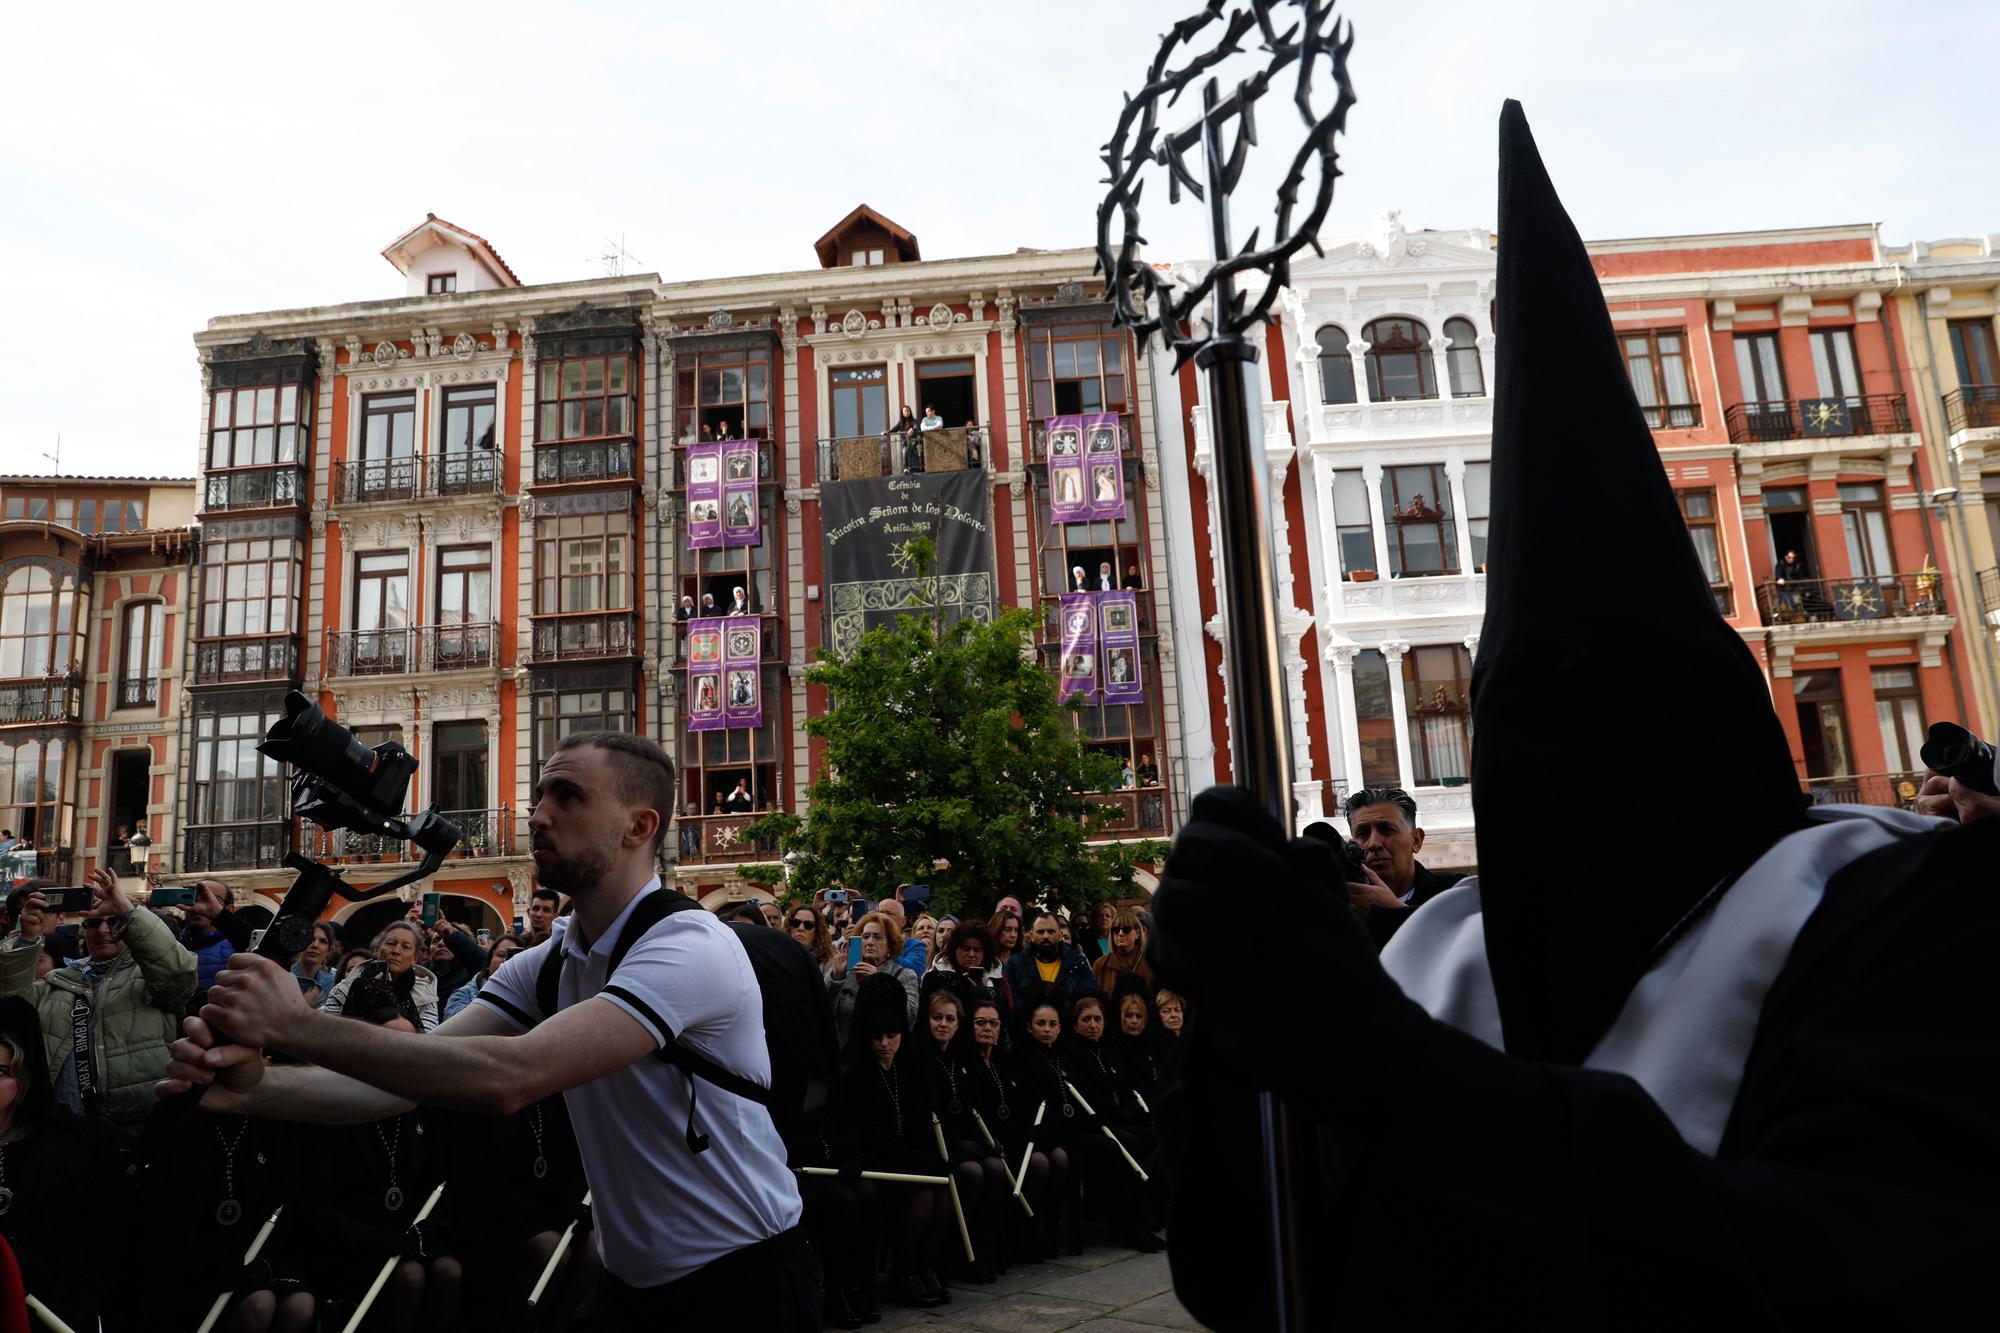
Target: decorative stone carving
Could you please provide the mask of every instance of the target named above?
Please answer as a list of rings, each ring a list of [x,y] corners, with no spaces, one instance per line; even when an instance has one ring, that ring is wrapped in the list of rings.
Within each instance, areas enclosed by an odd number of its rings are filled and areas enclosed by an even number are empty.
[[[1156,491],[1160,488],[1161,476],[1159,464],[1154,459],[1148,458],[1142,462],[1142,472],[1145,489]]]
[[[1428,246],[1423,239],[1410,237],[1400,220],[1400,210],[1384,209],[1373,214],[1374,230],[1370,237],[1359,244],[1359,252],[1362,256],[1376,259],[1389,267],[1398,267],[1410,257],[1421,256]]]
[[[735,327],[735,320],[728,311],[718,310],[708,316],[705,327],[710,331],[715,332],[727,331]]]
[[[1061,282],[1057,287],[1056,298],[1057,302],[1072,303],[1083,302],[1085,295],[1083,284],[1079,281],[1072,279]]]
[[[947,304],[941,302],[934,305],[925,318],[925,322],[934,329],[939,327],[948,328],[953,324],[955,316]]]
[[[434,358],[441,357],[443,353],[444,340],[442,332],[436,329],[430,329],[425,331],[424,344],[427,356]]]
[[[387,340],[383,340],[377,344],[373,351],[373,359],[377,365],[387,365],[395,363],[399,357],[399,351],[393,343]]]
[[[462,362],[470,360],[479,350],[479,345],[476,339],[469,333],[461,332],[453,341],[452,354],[455,359]]]
[[[348,355],[347,364],[351,367],[360,361],[362,354],[362,342],[358,336],[349,336],[343,342]]]
[[[985,317],[985,308],[986,302],[983,292],[974,291],[969,294],[968,301],[971,320],[975,322],[982,321]]]
[[[796,516],[801,513],[801,498],[796,495],[788,495],[785,499],[785,506],[787,514]]]
[[[508,327],[505,322],[496,322],[492,327],[493,340],[492,347],[496,350],[506,351]]]
[[[842,317],[840,329],[848,338],[860,338],[871,326],[871,321],[858,309],[851,309]]]
[[[323,495],[315,501],[310,512],[310,523],[312,532],[316,535],[323,534],[325,530],[328,516],[328,503]]]
[[[787,353],[795,352],[799,344],[797,313],[795,307],[783,306],[778,313],[781,329],[781,340]]]
[[[827,310],[823,304],[815,303],[810,309],[810,317],[814,326],[815,335],[823,335],[827,330]]]

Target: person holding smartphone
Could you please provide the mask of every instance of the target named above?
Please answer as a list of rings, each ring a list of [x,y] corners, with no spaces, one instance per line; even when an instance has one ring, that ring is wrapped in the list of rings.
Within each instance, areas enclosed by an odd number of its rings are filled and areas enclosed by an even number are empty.
[[[837,1033],[842,1048],[846,1049],[862,980],[875,975],[887,975],[899,982],[906,994],[905,1027],[914,1026],[919,1000],[919,979],[917,973],[895,960],[902,947],[900,929],[890,916],[877,912],[866,915],[858,922],[847,953],[837,957],[844,965],[851,957],[852,965],[843,967],[844,977],[831,983]]]

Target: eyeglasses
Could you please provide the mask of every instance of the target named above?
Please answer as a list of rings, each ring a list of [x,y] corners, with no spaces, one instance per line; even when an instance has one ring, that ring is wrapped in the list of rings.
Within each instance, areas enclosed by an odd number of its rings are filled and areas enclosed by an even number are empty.
[[[986,1028],[997,1028],[1001,1026],[1000,1020],[996,1018],[976,1018],[972,1020],[973,1027]]]
[[[1118,934],[1135,933],[1140,929],[1137,925],[1118,925],[1113,927],[1113,933]]]
[[[119,931],[123,923],[115,917],[99,917],[97,918],[87,918],[80,924],[83,930],[88,931],[95,930],[100,928],[115,934]]]
[[[812,929],[816,923],[816,919],[811,917],[793,918],[790,924],[795,929]]]

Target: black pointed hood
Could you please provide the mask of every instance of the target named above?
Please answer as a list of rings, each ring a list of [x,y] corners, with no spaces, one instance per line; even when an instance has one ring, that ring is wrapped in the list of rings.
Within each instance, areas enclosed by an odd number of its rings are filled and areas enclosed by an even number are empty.
[[[1495,401],[1487,601],[1473,677],[1473,792],[1486,937],[1507,1050],[1528,1058],[1580,1063],[1618,1013],[1661,938],[1720,878],[1742,867],[1801,819],[1803,797],[1763,674],[1741,638],[1718,614],[1629,379],[1589,256],[1552,187],[1518,102],[1506,102],[1500,124]]]

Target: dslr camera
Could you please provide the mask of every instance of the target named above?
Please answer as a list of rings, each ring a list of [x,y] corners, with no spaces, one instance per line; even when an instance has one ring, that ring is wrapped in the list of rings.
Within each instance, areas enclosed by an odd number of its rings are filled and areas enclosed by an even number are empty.
[[[1989,796],[2000,796],[2000,788],[1995,785],[1995,748],[1957,724],[1941,722],[1930,725],[1919,756],[1931,771],[1956,780],[1962,785]]]

